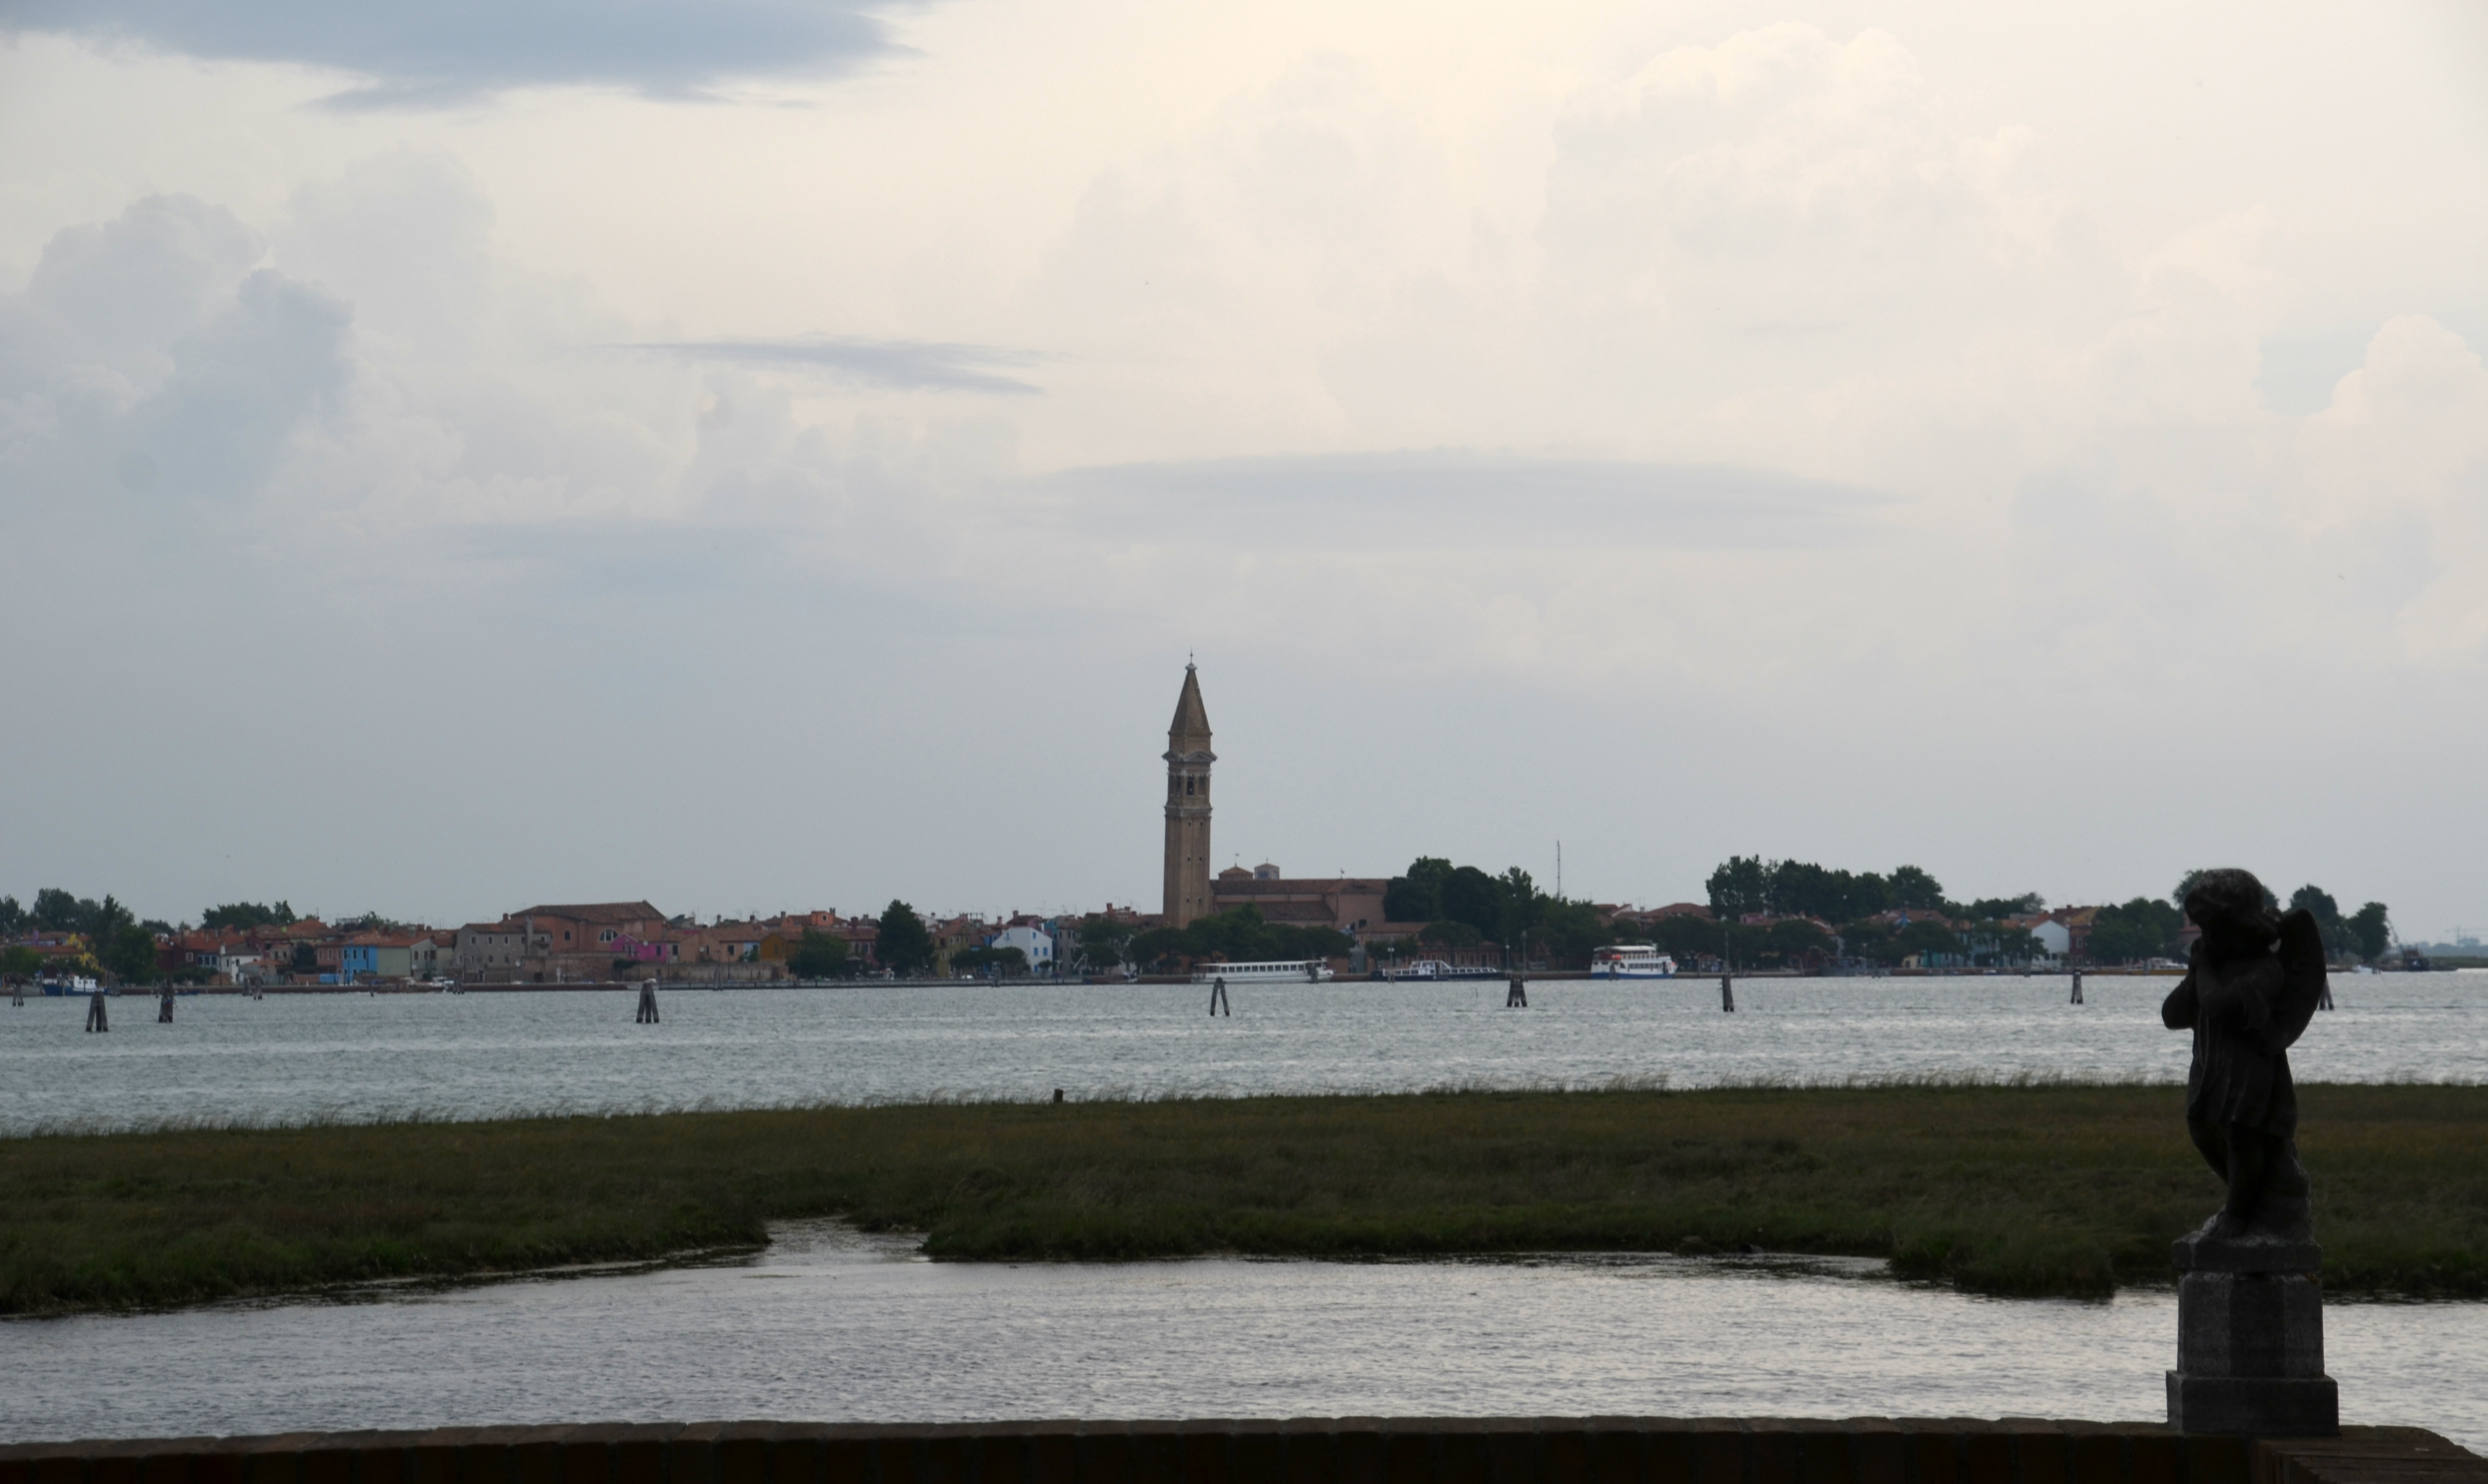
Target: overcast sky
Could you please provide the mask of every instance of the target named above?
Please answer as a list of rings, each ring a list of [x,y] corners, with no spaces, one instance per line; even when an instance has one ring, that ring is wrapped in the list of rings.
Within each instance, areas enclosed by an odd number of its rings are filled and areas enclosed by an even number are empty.
[[[2406,937],[2488,925],[2488,10],[2475,3],[2001,6],[1960,3],[1313,4],[466,0],[412,9],[338,0],[0,0],[0,893],[58,884],[174,919],[238,897],[457,922],[544,901],[646,897],[667,910],[1156,908],[1164,729],[1195,653],[1221,758],[1215,853],[1301,874],[1389,874],[1419,853],[1528,870],[1577,896],[1654,905],[1689,896],[1730,853],[1931,870],[1959,897],[2037,889],[2059,904],[2163,893],[2189,866],[2228,863],[2390,906]]]

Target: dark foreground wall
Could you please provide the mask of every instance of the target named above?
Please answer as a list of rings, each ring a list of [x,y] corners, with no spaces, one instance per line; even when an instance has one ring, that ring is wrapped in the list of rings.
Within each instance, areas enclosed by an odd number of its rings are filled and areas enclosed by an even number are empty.
[[[0,1484],[2488,1484],[2488,1463],[2420,1429],[2347,1428],[2339,1439],[2276,1441],[2176,1435],[2158,1425],[2037,1421],[1581,1418],[1411,1419],[1341,1418],[1275,1421],[1049,1422],[941,1425],[733,1423],[516,1427],[0,1445]]]

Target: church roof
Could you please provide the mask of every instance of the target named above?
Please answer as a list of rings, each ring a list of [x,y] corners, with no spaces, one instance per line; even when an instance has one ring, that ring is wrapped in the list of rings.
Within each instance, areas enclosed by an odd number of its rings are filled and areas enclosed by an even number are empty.
[[[1210,730],[1197,679],[1195,667],[1188,662],[1182,688],[1170,729],[1170,740],[1199,738],[1205,745],[1210,734]]]

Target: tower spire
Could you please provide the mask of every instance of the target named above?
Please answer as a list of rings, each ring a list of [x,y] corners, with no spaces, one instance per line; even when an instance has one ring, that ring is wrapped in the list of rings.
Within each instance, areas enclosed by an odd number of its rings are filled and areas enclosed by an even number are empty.
[[[1188,658],[1183,684],[1170,727],[1168,748],[1163,756],[1168,766],[1168,791],[1165,803],[1164,926],[1178,929],[1210,912],[1210,770],[1216,757],[1211,749],[1211,734],[1194,662]]]

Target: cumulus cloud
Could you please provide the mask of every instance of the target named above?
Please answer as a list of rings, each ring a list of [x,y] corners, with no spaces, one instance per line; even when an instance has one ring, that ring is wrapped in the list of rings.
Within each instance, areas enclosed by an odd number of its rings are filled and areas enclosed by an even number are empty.
[[[732,78],[842,72],[892,49],[875,4],[834,0],[459,0],[407,7],[357,0],[0,0],[0,31],[63,33],[104,43],[133,43],[208,59],[292,63],[340,70],[369,79],[330,100],[344,107],[438,106],[519,87],[555,85],[618,86],[660,97],[692,97]]]
[[[190,197],[144,198],[112,221],[65,231],[50,243],[24,292],[0,301],[0,476],[18,492],[12,509],[21,517],[95,501],[117,488],[130,495],[214,500],[258,493],[305,422],[333,407],[352,378],[349,307],[322,290],[260,264],[265,240],[229,212]]]

